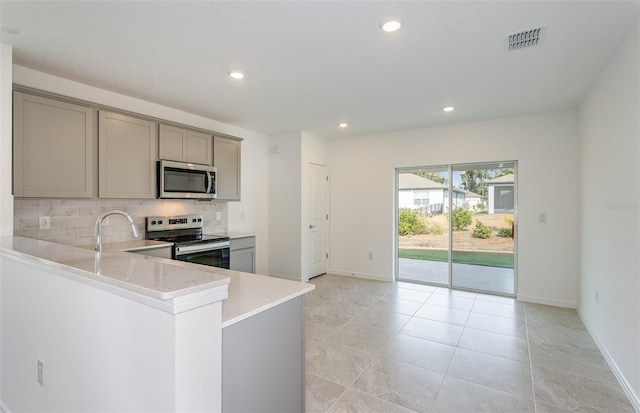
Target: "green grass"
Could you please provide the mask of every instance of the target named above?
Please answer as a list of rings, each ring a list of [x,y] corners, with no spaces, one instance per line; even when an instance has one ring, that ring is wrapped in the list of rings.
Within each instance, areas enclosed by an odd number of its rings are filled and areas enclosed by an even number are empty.
[[[453,251],[453,263],[477,265],[505,268],[514,268],[514,257],[513,253],[484,252],[466,251]],[[444,262],[448,262],[448,251],[444,250],[420,249],[399,249],[399,258],[405,258]]]

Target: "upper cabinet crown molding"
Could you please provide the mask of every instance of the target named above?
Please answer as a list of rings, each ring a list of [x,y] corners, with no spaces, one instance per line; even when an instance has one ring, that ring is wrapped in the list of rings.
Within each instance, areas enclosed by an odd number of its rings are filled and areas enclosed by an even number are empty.
[[[156,167],[157,145],[158,140],[156,123],[134,117],[103,111],[99,111],[99,198],[132,198],[151,199],[156,198]]]
[[[93,120],[94,112],[92,108],[19,92],[14,92],[13,143],[13,171],[14,193],[16,197],[89,198],[94,197],[94,137]]]

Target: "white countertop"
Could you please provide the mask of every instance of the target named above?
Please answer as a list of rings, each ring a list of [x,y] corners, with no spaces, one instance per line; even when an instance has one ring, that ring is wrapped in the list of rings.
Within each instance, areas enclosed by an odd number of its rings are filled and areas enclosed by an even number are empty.
[[[222,301],[222,327],[224,328],[309,292],[316,288],[314,284],[298,282],[279,278],[195,264],[179,261],[169,261],[186,268],[196,268],[201,271],[214,273],[229,278],[228,293],[228,298]]]
[[[223,270],[225,275],[230,278],[230,283],[228,288],[229,298],[222,303],[222,328],[227,327],[261,312],[309,292],[316,288],[314,284],[298,282],[273,277],[241,272],[228,270]]]
[[[229,237],[231,239],[235,239],[253,237],[257,236],[253,233],[238,232],[232,231],[228,231],[230,232],[220,232],[212,234],[213,235],[225,237]]]
[[[228,277],[208,271],[201,271],[196,268],[187,268],[175,265],[173,260],[158,259],[142,255],[116,252],[105,252],[99,253],[83,248],[74,247],[40,240],[20,237],[0,237],[0,248],[5,253],[24,258],[31,259],[34,263],[51,266],[55,264],[66,266],[78,270],[82,270],[82,275],[90,278],[150,297],[164,300],[174,298],[209,289],[227,285],[229,281]]]
[[[132,239],[132,240],[110,243],[103,243],[102,248],[104,252],[131,252],[145,250],[150,250],[162,248],[170,248],[174,243],[169,242],[141,239]],[[83,248],[94,249],[94,246],[83,246]]]
[[[199,292],[212,288],[228,285],[228,298],[222,301],[222,327],[227,327],[311,291],[315,288],[313,284],[298,282],[267,276],[253,274],[124,252],[109,252],[120,250],[133,250],[144,248],[163,247],[154,241],[134,240],[121,243],[103,244],[103,252],[99,254],[86,248],[81,248],[21,237],[0,237],[0,249],[4,253],[28,259],[47,266],[63,265],[78,270],[83,276],[155,298],[167,299]]]
[[[215,273],[229,278],[228,298],[222,302],[222,324],[223,328],[236,323],[275,306],[311,291],[316,287],[312,284],[297,282],[273,277],[187,263],[179,261],[172,261],[175,265],[187,268],[196,268],[201,271]],[[108,251],[118,250],[123,251],[132,251],[155,247],[158,241],[130,240],[132,241],[103,244],[103,250]],[[232,238],[242,238],[256,236],[250,233],[229,232],[213,234]]]

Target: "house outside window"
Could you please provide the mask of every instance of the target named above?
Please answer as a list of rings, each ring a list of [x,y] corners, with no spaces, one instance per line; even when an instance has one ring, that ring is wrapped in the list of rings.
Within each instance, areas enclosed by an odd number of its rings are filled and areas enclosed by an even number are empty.
[[[429,192],[427,191],[416,191],[412,194],[414,195],[414,205],[415,207],[428,206],[429,204]]]
[[[488,197],[489,205],[488,212],[489,214],[500,213],[513,213],[515,205],[514,174],[507,174],[488,181]]]

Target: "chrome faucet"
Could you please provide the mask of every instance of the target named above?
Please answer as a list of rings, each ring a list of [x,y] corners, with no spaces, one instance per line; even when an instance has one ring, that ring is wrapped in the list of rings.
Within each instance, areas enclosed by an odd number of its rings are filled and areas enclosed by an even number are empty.
[[[111,210],[102,214],[98,217],[96,221],[95,228],[96,244],[95,251],[102,252],[101,231],[102,227],[102,223],[107,216],[111,215],[120,215],[124,217],[128,220],[131,227],[133,237],[137,238],[138,234],[132,219],[130,215],[124,211],[116,210]]]

